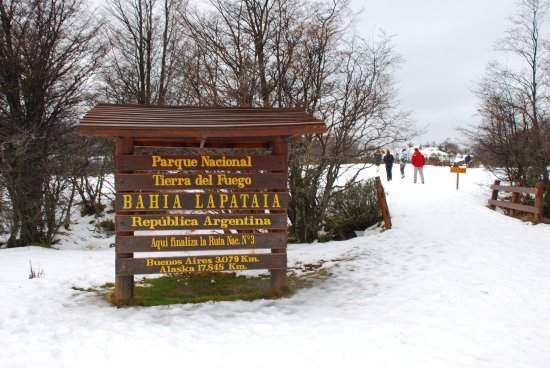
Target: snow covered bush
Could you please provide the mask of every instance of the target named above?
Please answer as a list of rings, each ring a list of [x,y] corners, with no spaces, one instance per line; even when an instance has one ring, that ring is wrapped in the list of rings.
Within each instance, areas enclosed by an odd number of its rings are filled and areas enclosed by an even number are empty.
[[[355,237],[355,231],[361,231],[379,222],[381,218],[379,211],[375,185],[373,178],[369,180],[355,184],[347,189],[336,194],[330,203],[329,208],[329,213],[326,223],[326,229],[333,239],[339,240],[343,240]]]

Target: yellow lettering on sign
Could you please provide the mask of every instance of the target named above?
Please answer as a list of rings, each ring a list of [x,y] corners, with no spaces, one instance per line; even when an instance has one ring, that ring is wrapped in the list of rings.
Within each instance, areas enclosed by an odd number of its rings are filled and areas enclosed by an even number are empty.
[[[228,195],[224,193],[220,194],[220,208],[225,208],[226,204],[228,200]]]
[[[131,209],[132,207],[132,195],[128,194],[124,194],[123,197],[123,209]]]
[[[267,226],[271,225],[271,218],[267,217],[259,217],[250,215],[239,218],[219,218],[208,216],[205,217],[203,224],[203,226],[212,227],[217,227],[225,229],[231,226]]]
[[[132,222],[131,226],[134,227],[141,227],[142,225],[142,218],[138,216],[132,216]]]
[[[152,156],[152,167],[157,167],[157,165],[159,165],[161,161],[161,157],[159,156]]]
[[[281,208],[280,193],[194,193],[194,209],[249,209],[258,209]],[[173,193],[160,195],[152,192],[148,194],[122,194],[122,205],[123,209],[183,209],[182,201],[186,198],[181,196],[192,194]]]
[[[279,194],[277,193],[274,195],[272,207],[277,208],[281,208],[281,206],[279,200]]]
[[[248,168],[252,167],[252,158],[250,155],[240,158],[226,158],[225,155],[220,158],[215,158],[217,159],[212,158],[208,155],[201,155],[201,163],[202,167],[210,168],[215,167],[213,168],[222,167],[231,167]]]
[[[157,194],[150,194],[149,197],[149,208],[152,209],[158,209],[159,207],[159,195]]]
[[[172,208],[175,209],[181,209],[182,207],[180,200],[179,194],[174,197],[174,200]]]
[[[231,197],[231,201],[230,206],[231,209],[238,209],[239,207],[238,203],[237,202],[237,196],[233,194]],[[246,204],[243,204],[242,208],[246,208]]]
[[[192,184],[191,179],[188,177],[165,177],[164,175],[160,174],[154,174],[152,175],[153,179],[153,182],[155,186],[191,186]]]
[[[252,198],[252,201],[251,208],[259,208],[258,199],[256,195],[255,194]]]
[[[196,193],[195,196],[195,209],[202,209],[203,207],[203,205],[201,199],[201,195],[200,193]]]
[[[143,209],[145,208],[144,205],[143,199],[141,195],[139,195],[137,199],[136,207],[134,208],[139,209]]]
[[[236,186],[240,189],[244,189],[243,188],[252,184],[252,178],[250,177],[245,176],[241,177],[229,177],[224,174],[218,174],[216,175],[217,181],[217,185],[220,186]]]
[[[207,208],[214,209],[212,208],[216,208],[216,203],[215,205],[214,197],[213,195],[209,195],[208,200]]]
[[[175,168],[181,170],[185,168],[191,168],[196,167],[198,163],[196,159],[192,158],[167,158],[153,154],[152,159],[151,167]]]
[[[150,230],[154,230],[158,227],[166,228],[189,227],[194,227],[198,226],[198,220],[195,218],[188,218],[184,216],[164,216],[157,218],[143,218],[139,216],[131,216],[131,227],[144,227]]]

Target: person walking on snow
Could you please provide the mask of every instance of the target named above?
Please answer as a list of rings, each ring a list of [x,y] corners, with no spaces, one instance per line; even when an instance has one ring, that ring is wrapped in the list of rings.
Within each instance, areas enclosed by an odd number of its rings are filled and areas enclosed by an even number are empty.
[[[418,148],[415,148],[414,151],[411,161],[414,167],[414,182],[416,185],[417,179],[417,175],[420,174],[420,176],[422,184],[424,184],[423,166],[425,165],[425,159],[424,155],[420,152]]]
[[[409,162],[409,154],[408,156],[407,148],[403,148],[400,154],[399,161],[400,159],[400,168],[401,178],[403,179],[405,178],[405,174],[404,172],[406,164]]]
[[[374,154],[374,161],[377,168],[377,170],[375,171],[379,172],[379,167],[382,161],[382,154],[380,150],[376,150]]]
[[[391,151],[387,150],[386,154],[383,159],[383,160],[385,164],[387,176],[387,181],[391,181],[392,179],[392,171],[394,160],[394,156],[389,152]]]

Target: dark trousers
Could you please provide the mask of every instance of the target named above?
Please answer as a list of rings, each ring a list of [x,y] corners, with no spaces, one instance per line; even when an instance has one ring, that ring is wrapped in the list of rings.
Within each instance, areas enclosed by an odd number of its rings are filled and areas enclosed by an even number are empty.
[[[387,181],[391,181],[392,179],[392,169],[393,165],[386,165]]]

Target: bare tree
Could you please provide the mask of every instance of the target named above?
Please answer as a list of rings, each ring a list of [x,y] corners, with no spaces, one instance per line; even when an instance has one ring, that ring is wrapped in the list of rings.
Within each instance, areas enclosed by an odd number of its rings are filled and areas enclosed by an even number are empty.
[[[407,116],[399,110],[392,78],[393,71],[399,62],[387,37],[371,43],[356,38],[344,47],[332,61],[338,67],[329,69],[330,73],[323,85],[318,112],[327,123],[328,133],[323,135],[313,135],[295,139],[292,143],[289,178],[291,200],[289,207],[289,214],[293,227],[294,236],[300,241],[307,242],[315,240],[324,220],[328,206],[334,195],[351,187],[358,181],[361,173],[367,167],[366,159],[374,150],[389,144],[406,141],[412,134]]]
[[[1,155],[0,170],[9,195],[12,209],[12,229],[8,246],[23,245],[48,241],[45,232],[48,226],[44,220],[44,191],[52,177],[51,160],[61,159],[59,152],[64,151],[64,138],[71,133],[83,102],[86,98],[85,90],[89,85],[90,78],[98,67],[103,51],[95,42],[99,27],[92,16],[83,12],[81,1],[45,0],[0,1],[0,139]]]
[[[178,76],[174,74],[175,66],[182,48],[182,34],[178,19],[178,15],[184,12],[186,3],[176,0],[111,0],[108,16],[108,25],[107,40],[110,50],[108,61],[103,74],[106,98],[111,101],[122,103],[155,104],[164,104],[172,99],[173,87]]]
[[[518,14],[512,20],[512,26],[505,37],[498,45],[499,49],[517,58],[521,63],[521,68],[514,70],[495,62],[490,65],[484,80],[480,83],[477,94],[481,101],[480,112],[483,121],[479,128],[469,133],[476,149],[476,153],[488,167],[492,168],[497,174],[504,174],[504,178],[512,182],[532,183],[538,180],[548,181],[548,167],[550,154],[548,150],[549,110],[549,103],[550,92],[548,82],[548,51],[543,33],[543,27],[547,19],[548,11],[548,2],[540,0],[521,0]]]
[[[198,8],[183,15],[187,38],[194,46],[194,54],[181,65],[186,76],[182,81],[194,95],[193,100],[202,105],[251,106],[293,108],[303,109],[325,120],[329,129],[328,134],[307,136],[290,141],[290,159],[289,176],[290,194],[289,213],[295,238],[300,241],[313,241],[321,227],[331,198],[357,181],[364,166],[351,168],[346,164],[354,162],[364,162],[370,151],[390,143],[404,140],[410,133],[407,116],[399,111],[392,78],[394,69],[399,63],[386,36],[370,42],[349,36],[348,31],[348,0],[338,0],[317,2],[290,0],[211,0],[208,9]],[[344,182],[340,181],[343,176],[349,179]]]

